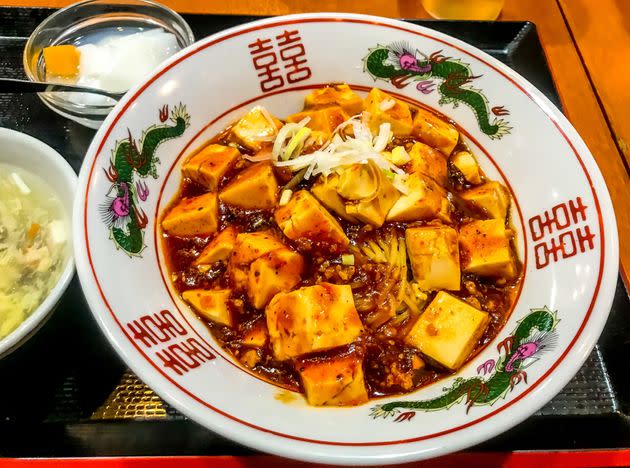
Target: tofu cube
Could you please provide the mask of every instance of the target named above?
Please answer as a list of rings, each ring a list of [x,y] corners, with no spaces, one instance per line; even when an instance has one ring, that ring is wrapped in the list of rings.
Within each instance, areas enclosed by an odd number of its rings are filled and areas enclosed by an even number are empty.
[[[274,250],[286,247],[271,231],[266,230],[250,233],[239,233],[236,237],[233,253],[230,259],[230,263],[242,265],[248,265],[253,261],[265,254]]]
[[[259,151],[264,143],[267,143],[273,139],[282,125],[280,121],[272,117],[270,122],[263,112],[261,106],[257,106],[252,109],[233,126],[231,130],[231,136],[241,145],[254,151]]]
[[[482,183],[480,168],[474,156],[470,153],[466,151],[459,151],[452,156],[451,159],[452,164],[461,172],[465,180],[470,183],[476,185]]]
[[[251,233],[242,233],[237,235],[233,251],[229,259],[228,266],[228,272],[230,280],[234,288],[239,291],[246,288],[248,282],[249,266],[253,261],[269,252],[286,247],[282,242],[269,231],[262,231]]]
[[[506,230],[504,220],[497,219],[477,220],[464,225],[460,229],[459,240],[462,271],[482,276],[512,279],[517,275],[517,265],[510,244],[510,231]]]
[[[416,137],[426,144],[439,150],[448,158],[457,144],[459,139],[459,132],[453,125],[427,110],[419,108],[413,120],[413,126],[412,135]]]
[[[412,130],[412,118],[409,106],[405,103],[396,99],[392,96],[374,87],[369,93],[364,102],[364,108],[370,114],[369,123],[370,129],[373,134],[378,134],[381,123],[390,123],[393,134],[397,136],[401,136],[410,135]]]
[[[214,322],[231,327],[233,326],[233,319],[228,306],[228,302],[231,292],[229,289],[210,290],[198,289],[184,291],[181,298],[190,305],[203,317]]]
[[[236,241],[237,231],[233,226],[229,226],[222,231],[207,245],[194,262],[194,266],[207,265],[221,261],[226,261],[232,252]]]
[[[482,211],[487,217],[495,219],[505,220],[506,218],[510,203],[510,197],[506,188],[501,184],[495,181],[490,181],[461,193],[460,196],[472,206]]]
[[[276,206],[278,199],[278,185],[270,163],[264,162],[260,162],[249,167],[240,172],[219,194],[219,199],[224,203],[233,206],[245,209],[271,209]]]
[[[222,179],[228,171],[234,167],[237,161],[241,158],[241,153],[235,148],[216,144],[212,144],[205,147],[186,160],[182,167],[182,172],[183,176],[205,187],[210,191],[216,191]]]
[[[302,354],[348,344],[354,341],[363,331],[362,323],[354,305],[352,291],[350,285],[337,285],[326,283],[321,283],[316,285],[302,288],[289,292],[282,292],[275,295],[265,310],[268,331],[274,355],[279,360],[291,359]]]
[[[350,203],[346,204],[346,211],[349,215],[353,216],[363,223],[371,225],[375,227],[380,227],[383,225],[387,213],[395,201],[398,197],[398,192],[394,189],[390,194],[385,197],[385,203],[383,203],[377,198],[371,200],[366,202]]]
[[[364,173],[370,173],[377,176],[378,182],[378,188],[375,194],[367,198],[359,197],[353,197],[355,201],[348,201],[345,206],[347,214],[352,216],[364,223],[377,227],[382,226],[388,213],[400,196],[400,192],[394,187],[388,178],[384,176],[382,170],[371,161],[366,165],[358,165],[345,168],[341,179],[350,180],[355,190],[359,186],[361,178],[357,177],[353,177],[354,169],[357,168]],[[375,180],[371,177],[371,181]],[[366,187],[370,187],[369,183]]]
[[[258,319],[247,327],[240,342],[245,346],[248,346],[258,348],[262,347],[266,344],[268,339],[268,335],[266,323],[264,318]]]
[[[349,240],[337,220],[306,190],[301,190],[293,194],[288,204],[278,208],[275,212],[275,219],[279,227],[289,239],[296,240],[303,239],[317,246],[322,246],[333,252],[345,251],[349,244]]]
[[[307,110],[287,117],[285,121],[296,123],[309,116],[310,121],[305,125],[314,131],[322,132],[328,137],[336,128],[340,124],[349,119],[348,115],[339,105],[334,107],[327,107],[322,109],[312,110]]]
[[[315,406],[353,406],[368,402],[368,395],[364,380],[364,375],[362,365],[362,358],[355,352],[346,355],[327,357],[320,359],[305,359],[297,362],[297,368],[300,375],[308,403]]]
[[[363,101],[360,96],[353,92],[347,84],[336,84],[312,91],[305,99],[305,109],[313,109],[332,106],[336,105],[341,107],[346,113],[352,116],[361,113],[363,106]]]
[[[372,200],[346,204],[346,213],[367,224],[377,227],[381,227],[385,221],[387,215],[392,207],[400,197],[400,192],[384,177],[379,189],[379,194]]]
[[[441,290],[421,315],[405,338],[405,342],[411,346],[418,348],[423,354],[447,368],[453,370],[458,370],[469,356],[487,328],[490,319],[488,314]]]
[[[451,206],[445,190],[441,187],[433,180],[422,174],[418,173],[412,173],[407,178],[405,184],[408,188],[408,193],[401,195],[391,208],[386,218],[389,221],[407,221],[426,220],[438,218],[447,223],[451,221]]]
[[[458,237],[457,230],[447,226],[425,226],[421,227],[408,228],[405,233],[407,251],[410,259],[414,277],[421,290],[437,290],[441,289],[454,290],[460,290],[460,271]]]
[[[170,235],[182,237],[190,237],[211,235],[217,231],[219,219],[217,196],[216,192],[211,192],[196,197],[188,198],[183,198],[179,203],[172,207],[164,217],[162,221],[162,227],[165,232]]]
[[[287,248],[280,248],[267,253],[253,261],[250,267],[248,277],[248,296],[252,305],[258,309],[263,309],[276,293],[280,292],[289,291],[301,281],[301,275],[304,270],[304,261],[301,255]]]
[[[359,221],[353,216],[349,215],[346,211],[346,207],[344,199],[339,194],[337,190],[339,175],[335,173],[333,173],[327,176],[320,175],[310,189],[311,192],[327,209],[332,211],[342,218],[350,222],[356,223]]]
[[[441,152],[423,143],[417,142],[412,147],[409,153],[411,160],[405,168],[410,172],[418,172],[430,177],[443,187],[446,187],[448,174],[447,169],[447,161],[444,157]]]

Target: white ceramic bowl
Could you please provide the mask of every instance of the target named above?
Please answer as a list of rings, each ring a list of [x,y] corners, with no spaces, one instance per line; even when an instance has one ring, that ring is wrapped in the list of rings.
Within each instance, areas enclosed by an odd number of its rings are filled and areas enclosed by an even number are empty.
[[[565,386],[586,359],[601,332],[609,312],[618,273],[618,242],[613,209],[604,181],[586,145],[563,115],[527,81],[488,55],[447,35],[395,20],[350,14],[312,14],[273,18],[230,29],[191,46],[163,65],[149,80],[126,95],[99,130],[84,160],[74,212],[75,253],[81,282],[96,319],[114,347],[134,371],[163,398],[198,423],[256,449],[309,461],[354,464],[381,464],[422,459],[458,450],[495,436],[531,415]],[[255,104],[265,105],[274,115],[285,116],[300,109],[306,92],[324,83],[344,81],[362,92],[375,85],[405,100],[428,106],[456,121],[487,174],[507,185],[513,193],[512,217],[526,276],[511,316],[497,337],[457,374],[408,395],[378,399],[354,408],[318,408],[307,406],[302,398],[276,398],[282,390],[247,373],[215,343],[207,328],[172,292],[164,266],[155,217],[178,189],[179,168],[185,156]],[[101,215],[111,221],[112,189],[123,182],[133,189],[136,210],[122,220],[134,229],[115,233]],[[131,137],[145,158],[136,158],[139,164],[152,164],[153,176],[142,177],[134,170],[131,179],[115,180]]]
[[[44,179],[51,187],[59,198],[64,208],[69,224],[77,181],[77,177],[73,170],[60,154],[44,143],[26,134],[0,127],[0,163],[10,164],[19,167]],[[49,317],[69,284],[74,272],[74,263],[71,249],[69,249],[63,270],[57,283],[36,310],[10,334],[0,340],[0,358],[15,350],[39,329]]]

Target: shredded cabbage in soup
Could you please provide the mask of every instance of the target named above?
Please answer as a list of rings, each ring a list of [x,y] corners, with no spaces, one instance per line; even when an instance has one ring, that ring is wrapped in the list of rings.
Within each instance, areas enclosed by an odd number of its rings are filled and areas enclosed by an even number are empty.
[[[12,332],[38,307],[56,284],[66,263],[68,251],[67,232],[67,223],[61,203],[50,187],[40,178],[21,169],[0,163],[0,339]]]

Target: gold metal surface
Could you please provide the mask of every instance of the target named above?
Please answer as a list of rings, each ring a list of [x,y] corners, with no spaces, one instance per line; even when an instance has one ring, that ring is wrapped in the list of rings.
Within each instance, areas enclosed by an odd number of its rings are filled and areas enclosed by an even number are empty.
[[[92,415],[90,419],[94,420],[117,419],[162,419],[167,417],[167,413],[165,405],[161,399],[147,386],[132,373],[127,371],[122,377],[119,383],[107,399]]]

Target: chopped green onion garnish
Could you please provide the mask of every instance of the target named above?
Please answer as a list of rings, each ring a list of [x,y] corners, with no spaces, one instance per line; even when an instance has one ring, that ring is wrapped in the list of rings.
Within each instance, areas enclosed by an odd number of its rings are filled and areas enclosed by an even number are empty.
[[[343,254],[341,257],[341,263],[346,266],[353,266],[355,263],[355,258],[353,254]]]
[[[308,137],[312,131],[309,127],[301,127],[289,141],[283,155],[282,156],[282,160],[288,160],[296,149],[303,144],[303,143]]]

